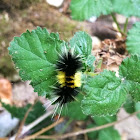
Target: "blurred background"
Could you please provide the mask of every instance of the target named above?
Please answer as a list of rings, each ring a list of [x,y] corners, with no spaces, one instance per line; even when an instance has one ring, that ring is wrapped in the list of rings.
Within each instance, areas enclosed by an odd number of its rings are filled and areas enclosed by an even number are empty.
[[[9,137],[15,139],[14,137],[18,130],[21,122],[26,112],[30,107],[35,102],[38,97],[37,93],[34,93],[33,88],[29,84],[29,82],[23,82],[20,78],[8,53],[8,47],[10,42],[14,36],[19,36],[28,29],[30,31],[34,29],[38,26],[47,28],[49,32],[58,32],[62,40],[69,41],[77,31],[85,31],[92,36],[93,44],[93,48],[92,53],[95,55],[96,59],[95,65],[100,63],[100,60],[102,60],[101,67],[95,71],[101,72],[104,68],[115,71],[118,71],[118,67],[122,61],[128,54],[125,50],[125,45],[122,39],[117,42],[121,48],[115,50],[106,46],[113,42],[119,35],[119,33],[113,30],[116,26],[111,17],[109,16],[102,16],[99,18],[93,17],[86,21],[81,22],[73,20],[72,19],[70,14],[71,12],[69,8],[71,0],[5,0],[0,0],[0,98],[2,102],[0,105],[0,138]],[[117,124],[115,127],[119,132],[122,140],[140,140],[140,121],[135,117],[133,117],[120,124]],[[73,119],[75,118],[70,119],[67,117],[62,123],[58,125],[52,130],[47,132],[46,135],[53,134],[61,134],[73,131],[81,130],[88,127],[91,122],[89,118],[79,120]],[[25,124],[27,125],[34,121],[39,117],[44,114],[44,103],[49,102],[45,99],[40,97],[35,106],[34,105],[34,110],[36,110],[29,115],[29,119]],[[26,133],[22,133],[25,135],[30,135],[53,123],[55,121],[55,117],[52,121],[50,116],[44,119],[42,123],[31,129]],[[72,138],[68,138],[66,139],[81,140],[92,140],[97,139],[95,133],[90,133],[91,135],[84,134],[84,135],[75,136]],[[115,15],[120,25],[123,26],[125,22],[126,18],[120,15]],[[131,28],[133,23],[140,20],[134,17],[130,17],[128,24],[128,29]],[[124,109],[121,109],[117,116],[118,118],[122,118],[128,115]],[[49,111],[52,109],[50,107]],[[19,111],[23,110],[23,112]]]

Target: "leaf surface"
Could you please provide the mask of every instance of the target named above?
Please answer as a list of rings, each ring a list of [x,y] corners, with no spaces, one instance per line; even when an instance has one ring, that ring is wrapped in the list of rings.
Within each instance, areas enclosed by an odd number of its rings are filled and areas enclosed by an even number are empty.
[[[27,111],[31,106],[31,104],[27,104],[25,107],[21,107],[11,106],[8,104],[2,103],[2,106],[9,112],[10,112],[12,116],[17,118],[21,120],[23,120],[24,116]],[[28,124],[32,122],[45,113],[45,109],[42,104],[41,102],[37,102],[33,107],[31,111],[29,113],[25,123]]]
[[[63,117],[64,116],[67,116],[72,119],[77,120],[84,120],[87,116],[84,114],[83,113],[80,106],[82,98],[82,96],[80,95],[77,97],[76,98],[77,100],[73,102],[68,103],[68,105],[66,105],[62,112]]]
[[[83,61],[84,71],[87,70],[93,70],[93,63],[95,59],[95,57],[91,55],[92,45],[92,40],[90,36],[85,32],[81,31],[77,32],[76,33],[72,39],[70,41],[70,46],[74,51],[76,54],[81,56]]]
[[[92,44],[92,40],[90,36],[85,32],[81,31],[77,32],[76,32],[74,36],[70,41],[70,45],[72,49],[73,48],[76,54],[79,54],[84,56],[84,58],[86,58],[91,54]]]
[[[120,14],[124,15],[128,17],[132,16],[136,16],[140,17],[140,10],[139,6],[140,4],[140,0],[112,0],[113,8],[114,8],[114,12],[116,12]]]
[[[112,11],[112,5],[111,0],[72,0],[71,3],[70,8],[72,12],[73,13],[71,15],[73,19],[78,20],[84,20],[88,19],[93,16],[97,16],[98,17],[103,14],[104,15],[110,14]]]
[[[135,103],[135,111],[140,111],[140,102],[136,102],[138,103]],[[140,119],[140,113],[136,115],[138,116],[137,117]]]
[[[136,102],[140,101],[140,56],[136,55],[133,55],[129,58],[124,59],[124,60],[120,66],[119,70],[120,76],[124,77],[124,82],[125,82],[124,86],[129,93]]]
[[[140,56],[140,37],[139,39],[140,33],[140,22],[136,22],[133,26],[132,29],[129,30],[127,35],[127,39],[126,43],[128,52],[131,54],[139,54]]]
[[[116,115],[112,116],[107,116],[99,117],[97,116],[93,117],[94,120],[97,125],[102,125],[116,121],[117,119]]]
[[[104,129],[99,132],[99,140],[121,140],[120,133],[119,135],[118,131],[111,127],[109,128]]]
[[[100,74],[100,75],[93,77],[95,78],[90,78],[87,82],[87,86],[85,87],[87,92],[86,92],[87,94],[82,101],[81,105],[82,105],[83,112],[87,115],[96,116],[101,116],[112,115],[116,114],[116,113],[122,105],[126,99],[126,95],[127,93],[123,86],[122,85],[122,81],[117,77],[116,77],[114,72],[109,71],[105,71],[101,73]]]
[[[14,40],[10,43],[9,52],[12,57],[12,59],[16,65],[16,68],[20,69],[19,73],[22,80],[31,80],[31,84],[34,88],[34,91],[43,96],[50,92],[51,90],[50,86],[52,86],[56,81],[56,76],[55,67],[56,61],[58,57],[58,53],[60,53],[61,52],[62,42],[63,41],[59,40],[59,35],[54,33],[49,34],[47,30],[45,28],[43,29],[39,27],[38,28],[32,31],[33,32],[26,31],[28,32],[24,33],[19,37],[14,37]]]
[[[135,103],[130,95],[127,97],[127,99],[124,105],[123,106],[126,112],[129,113],[134,113],[135,111]]]

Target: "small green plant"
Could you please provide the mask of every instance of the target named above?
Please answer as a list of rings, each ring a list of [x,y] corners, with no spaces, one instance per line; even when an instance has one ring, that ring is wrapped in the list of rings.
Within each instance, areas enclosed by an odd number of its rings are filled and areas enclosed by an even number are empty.
[[[13,41],[10,44],[9,51],[12,58],[15,63],[16,67],[20,70],[19,73],[23,81],[28,80],[32,81],[30,83],[34,88],[35,92],[38,92],[39,96],[45,96],[51,99],[51,94],[53,91],[52,87],[57,81],[56,77],[57,75],[55,68],[55,65],[58,58],[58,53],[60,53],[65,45],[69,49],[74,48],[76,54],[80,54],[84,57],[82,59],[84,69],[82,70],[83,76],[83,84],[81,88],[80,92],[84,94],[84,95],[77,96],[78,102],[76,101],[69,103],[68,106],[69,109],[67,115],[74,119],[82,120],[86,118],[86,115],[95,116],[102,116],[115,115],[120,108],[126,101],[128,93],[129,93],[135,102],[140,101],[140,80],[139,76],[140,70],[140,57],[137,55],[133,55],[129,58],[125,59],[120,66],[119,71],[119,77],[115,77],[115,72],[105,70],[98,75],[93,77],[89,75],[95,75],[93,66],[94,56],[91,55],[92,42],[90,36],[84,32],[79,32],[71,39],[69,43],[64,41],[60,40],[57,33],[51,33],[49,34],[47,30],[39,27],[31,32],[23,33],[20,37],[15,37]],[[64,114],[62,110],[62,116]],[[108,131],[107,129],[103,131]]]
[[[10,44],[9,51],[12,56],[13,61],[15,62],[16,68],[20,69],[19,73],[23,81],[24,80],[31,80],[31,84],[34,88],[36,93],[37,91],[40,96],[44,96],[49,97],[53,91],[52,87],[57,81],[56,77],[57,75],[55,68],[56,61],[58,60],[58,52],[60,55],[62,50],[65,46],[69,49],[74,48],[76,54],[80,54],[84,57],[82,59],[84,69],[82,70],[84,79],[83,85],[81,88],[81,92],[84,92],[85,94],[81,100],[81,108],[84,114],[93,116],[114,115],[125,102],[128,94],[130,94],[135,101],[140,101],[140,80],[139,76],[140,70],[140,57],[137,55],[133,55],[129,58],[126,58],[122,63],[119,70],[119,77],[115,77],[115,72],[105,70],[98,75],[94,77],[90,76],[92,72],[94,76],[93,65],[93,61],[91,61],[91,64],[88,63],[92,56],[91,54],[92,42],[90,36],[84,32],[79,32],[71,39],[69,43],[64,41],[60,40],[57,33],[48,33],[47,29],[42,29],[39,27],[31,32],[27,31],[28,32],[22,34],[21,37],[15,37],[13,41]]]
[[[132,28],[127,33],[127,28],[128,18],[126,19],[126,23],[123,30],[120,28],[115,16],[114,13],[119,13],[124,15],[128,17],[132,16],[140,16],[140,8],[138,7],[140,0],[123,0],[125,1],[117,0],[72,0],[71,4],[72,16],[73,19],[82,20],[88,19],[92,16],[97,16],[98,18],[101,14],[106,15],[111,14],[113,19],[116,23],[119,31],[123,36],[127,37],[126,43],[127,49],[131,56],[124,59],[122,63],[119,68],[119,76],[116,76],[115,72],[105,70],[99,74],[93,72],[95,68],[93,64],[96,58],[91,54],[92,46],[92,40],[90,36],[86,33],[81,31],[76,33],[72,39],[68,42],[59,39],[59,33],[49,33],[46,28],[42,28],[38,27],[34,30],[30,32],[28,31],[24,33],[19,37],[14,37],[13,41],[10,42],[9,52],[14,62],[17,69],[19,69],[19,74],[23,81],[30,80],[35,92],[37,92],[39,96],[45,96],[50,99],[53,92],[52,86],[54,86],[57,81],[57,74],[55,66],[59,58],[58,54],[62,53],[63,48],[67,48],[68,51],[74,49],[74,54],[82,56],[82,85],[80,88],[80,94],[76,97],[78,101],[75,101],[68,103],[68,110],[67,114],[62,109],[62,115],[67,115],[71,118],[79,120],[84,120],[87,116],[91,116],[95,122],[94,126],[103,125],[115,121],[116,121],[116,114],[120,108],[124,105],[124,107],[131,109],[129,110],[125,109],[130,113],[132,113],[139,109],[140,96],[140,41],[139,37],[140,35],[140,23],[138,22],[134,24]],[[109,138],[104,134],[107,134],[111,138],[114,136],[116,140],[120,139],[118,132],[112,127],[101,130],[98,135],[99,140],[104,140]],[[90,135],[92,138],[97,135],[94,133]],[[128,100],[128,96],[132,102],[125,102]],[[132,108],[132,103],[134,105]],[[93,126],[88,126],[89,128]]]

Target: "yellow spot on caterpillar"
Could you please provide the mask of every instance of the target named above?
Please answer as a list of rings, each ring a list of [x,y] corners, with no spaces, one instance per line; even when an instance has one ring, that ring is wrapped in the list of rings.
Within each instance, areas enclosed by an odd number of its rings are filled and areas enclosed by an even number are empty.
[[[57,77],[58,81],[61,85],[62,87],[65,86],[65,80],[66,76],[65,78],[65,72],[59,71],[58,70],[58,74]]]
[[[77,72],[76,74],[75,72],[74,81],[74,86],[76,87],[80,87],[81,85],[81,72]]]
[[[67,85],[67,87],[74,88],[76,87],[73,85]]]
[[[58,81],[61,86],[62,87],[66,86],[72,88],[80,87],[81,85],[81,72],[76,72],[74,76],[66,76],[65,72],[61,71],[58,71],[58,73],[57,77]],[[69,81],[67,80],[66,79],[66,78],[70,78],[73,79]],[[72,84],[70,86],[70,83],[74,83]]]
[[[70,80],[72,81],[66,81],[66,83],[74,83],[74,80]]]

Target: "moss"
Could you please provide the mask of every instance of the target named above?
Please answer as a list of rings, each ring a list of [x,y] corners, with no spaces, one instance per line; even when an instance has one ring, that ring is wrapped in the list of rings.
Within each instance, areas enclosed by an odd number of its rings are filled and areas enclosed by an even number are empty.
[[[11,77],[15,74],[17,73],[15,69],[14,68],[13,62],[12,61],[8,53],[7,47],[8,45],[7,44],[9,43],[6,42],[6,47],[2,47],[1,45],[0,50],[0,75],[3,75],[3,77],[8,77],[9,79],[13,79]],[[0,45],[2,43],[0,40]]]
[[[55,23],[51,26],[48,27],[51,28],[53,32],[58,32],[60,35],[61,39],[68,41],[70,37],[74,36],[73,35],[77,30],[77,26],[74,24],[72,24],[65,22],[61,24]],[[48,22],[46,26],[47,28],[48,26]]]
[[[8,11],[12,9],[23,9],[28,7],[32,4],[37,3],[43,1],[41,0],[1,0],[0,10],[7,10]]]
[[[26,10],[28,16],[28,20],[36,26],[46,27],[48,29],[52,32],[58,32],[60,35],[61,39],[68,40],[69,40],[69,38],[73,36],[73,35],[76,31],[81,30],[83,29],[83,25],[80,22],[71,20],[70,18],[59,12],[54,8],[50,6],[46,3],[38,3],[37,6],[33,6],[31,11],[28,11]],[[36,14],[36,18],[35,16]]]
[[[4,11],[0,24],[0,75],[2,75],[4,77],[10,77],[15,74],[16,74],[16,70],[15,70],[12,62],[10,57],[8,53],[8,49],[7,48],[9,44],[9,31],[10,31],[12,27],[11,27],[9,22],[4,18],[5,13]]]
[[[10,77],[15,74],[16,74],[16,71],[15,70],[12,62],[10,56],[5,56],[1,58],[0,63],[0,73],[5,77]]]

